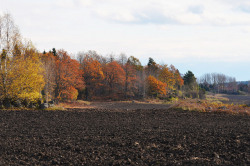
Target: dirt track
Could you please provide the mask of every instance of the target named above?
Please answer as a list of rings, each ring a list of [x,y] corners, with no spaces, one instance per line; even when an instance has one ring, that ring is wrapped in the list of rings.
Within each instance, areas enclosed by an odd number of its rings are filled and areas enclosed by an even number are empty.
[[[38,165],[65,165],[63,164],[84,165],[147,165],[186,165],[190,164],[211,165],[250,165],[250,117],[237,115],[188,112],[172,110],[151,108],[153,109],[120,110],[115,110],[111,111],[106,109],[92,109],[81,111],[0,111],[0,165],[19,165],[23,164]]]

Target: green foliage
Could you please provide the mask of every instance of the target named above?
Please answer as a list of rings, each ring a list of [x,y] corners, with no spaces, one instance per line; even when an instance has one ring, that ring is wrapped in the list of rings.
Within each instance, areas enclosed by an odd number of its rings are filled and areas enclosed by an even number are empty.
[[[194,85],[198,84],[196,83],[196,79],[194,75],[191,71],[188,71],[184,76],[183,78],[184,82],[184,86],[185,85],[192,89],[194,88]]]
[[[152,59],[150,56],[149,61],[147,65],[150,67],[151,66],[155,66],[156,64],[154,60],[153,61],[153,57]]]
[[[57,56],[57,53],[55,48],[52,49],[52,54],[55,56]]]

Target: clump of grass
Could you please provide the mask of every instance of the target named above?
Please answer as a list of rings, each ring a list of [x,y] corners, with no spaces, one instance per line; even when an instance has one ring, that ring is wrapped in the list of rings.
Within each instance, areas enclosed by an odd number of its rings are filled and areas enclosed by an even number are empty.
[[[220,96],[221,95],[215,94],[217,95],[206,95],[206,100],[210,101],[211,102],[227,102],[230,100],[228,98]]]

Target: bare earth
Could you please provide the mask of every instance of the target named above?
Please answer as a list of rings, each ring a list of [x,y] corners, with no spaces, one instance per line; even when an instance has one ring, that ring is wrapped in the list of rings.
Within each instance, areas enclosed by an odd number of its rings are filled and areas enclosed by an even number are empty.
[[[170,109],[170,105],[149,104],[112,102],[108,103],[96,103],[83,109],[77,108],[65,111],[0,111],[0,165],[111,165],[219,165],[250,165],[250,116],[238,115],[190,112]]]
[[[87,106],[83,105],[81,106],[80,104],[80,109],[85,108],[102,109],[108,109],[113,111],[122,110],[132,110],[143,109],[141,110],[150,109],[167,109],[171,107],[171,105],[163,104],[157,104],[141,102],[130,102],[132,101],[126,102],[115,102],[111,101],[113,102],[93,102],[89,105]]]

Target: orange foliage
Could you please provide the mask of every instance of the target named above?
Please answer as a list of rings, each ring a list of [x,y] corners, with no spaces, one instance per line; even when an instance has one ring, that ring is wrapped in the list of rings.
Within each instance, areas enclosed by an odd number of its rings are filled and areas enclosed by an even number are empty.
[[[57,54],[55,63],[56,65],[56,83],[55,96],[59,99],[67,100],[71,100],[73,98],[71,97],[63,94],[69,94],[74,93],[75,89],[80,89],[84,88],[84,84],[82,80],[82,72],[80,69],[80,65],[78,61],[70,58],[70,56],[65,51],[61,50]],[[73,92],[70,91],[72,90]]]
[[[169,69],[169,68],[165,66],[161,72],[160,72],[159,76],[159,80],[165,83],[166,83],[166,89],[168,93],[169,91],[174,90],[174,86],[176,82],[174,75]]]
[[[148,94],[150,95],[157,96],[158,94],[165,95],[166,95],[166,88],[167,84],[162,82],[158,80],[154,77],[150,75],[150,77],[149,75],[147,79],[148,87]]]
[[[179,87],[183,86],[184,85],[184,81],[181,76],[178,70],[176,70],[174,74],[174,75],[176,82],[176,86]]]
[[[77,100],[78,92],[79,91],[72,86],[69,86],[68,88],[67,86],[65,90],[64,88],[61,92],[60,97],[63,99],[73,100]]]
[[[170,65],[170,69],[173,74],[174,74],[175,84],[176,88],[179,88],[184,85],[184,81],[181,76],[179,70],[177,69],[172,65]]]
[[[123,93],[123,91],[125,80],[125,73],[122,67],[115,61],[108,63],[105,67],[104,72],[105,70],[105,80],[106,82],[109,95],[113,95],[111,96],[114,97],[118,95]]]
[[[82,68],[84,72],[83,76],[86,84],[85,95],[87,99],[91,98],[98,94],[98,93],[103,85],[104,74],[102,68],[101,63],[96,60],[93,59],[93,58],[86,56],[83,61],[82,64]]]

